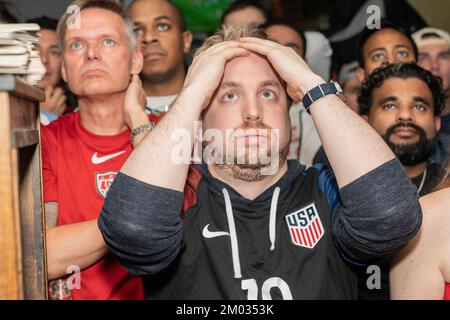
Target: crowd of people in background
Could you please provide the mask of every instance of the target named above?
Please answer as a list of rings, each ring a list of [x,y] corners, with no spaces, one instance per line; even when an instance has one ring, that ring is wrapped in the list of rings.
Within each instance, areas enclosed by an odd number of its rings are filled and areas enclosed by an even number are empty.
[[[37,86],[45,92],[46,100],[40,103],[48,272],[49,282],[68,278],[68,266],[79,266],[81,285],[70,290],[73,299],[450,299],[450,34],[444,30],[425,25],[414,31],[384,17],[376,29],[364,26],[352,48],[334,52],[337,43],[347,41],[342,32],[329,38],[317,31],[301,29],[301,22],[271,15],[257,0],[238,0],[231,3],[221,18],[221,28],[196,49],[182,11],[169,0],[134,0],[125,8],[116,0],[78,0],[80,28],[68,28],[69,11],[58,20],[43,16],[26,21],[41,26],[38,48],[46,73]],[[199,139],[198,121],[203,132],[214,129],[227,138],[231,129],[233,163],[173,161],[179,142],[173,139],[175,132],[186,132],[190,142],[182,144],[189,157],[200,150],[212,150],[213,159],[228,160],[228,141]],[[368,267],[376,265],[380,271],[379,286],[370,286]],[[260,159],[269,154],[277,169],[269,176],[260,173],[269,166]],[[18,22],[1,2],[0,21],[6,23]],[[186,57],[195,50],[194,59],[189,66]]]

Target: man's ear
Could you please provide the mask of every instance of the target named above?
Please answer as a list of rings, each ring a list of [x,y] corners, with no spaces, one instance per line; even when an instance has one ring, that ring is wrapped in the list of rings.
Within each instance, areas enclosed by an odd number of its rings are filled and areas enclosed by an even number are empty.
[[[135,74],[137,75],[142,71],[143,67],[143,55],[140,46],[137,46],[133,51],[132,57],[131,74]]]
[[[438,132],[440,130],[441,126],[441,117],[435,117],[435,123],[436,131]]]
[[[187,30],[182,33],[183,45],[183,50],[185,54],[188,54],[190,51],[193,38],[193,36],[191,32]]]
[[[67,83],[67,76],[65,66],[64,60],[63,58],[61,65],[61,76],[66,83]]]
[[[362,83],[365,79],[366,78],[365,71],[363,68],[359,67],[356,70],[356,74],[360,82]]]

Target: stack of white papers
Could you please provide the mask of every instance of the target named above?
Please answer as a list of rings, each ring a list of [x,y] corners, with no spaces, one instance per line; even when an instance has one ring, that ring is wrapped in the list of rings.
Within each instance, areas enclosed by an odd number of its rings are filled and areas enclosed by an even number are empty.
[[[35,47],[39,40],[37,33],[40,29],[39,25],[35,24],[0,24],[0,74],[13,74],[22,76],[26,82],[32,85],[36,84],[43,76],[46,71],[40,59],[39,54]]]

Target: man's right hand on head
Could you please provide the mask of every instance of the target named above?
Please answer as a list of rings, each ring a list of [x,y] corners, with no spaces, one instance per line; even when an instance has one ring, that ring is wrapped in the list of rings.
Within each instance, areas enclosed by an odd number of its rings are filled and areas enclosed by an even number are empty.
[[[40,103],[40,111],[47,111],[52,113],[58,116],[64,113],[67,106],[66,101],[67,98],[65,94],[63,88],[49,86],[45,88],[45,97],[46,97],[45,101]]]
[[[232,59],[238,57],[246,56],[251,53],[247,50],[239,47],[239,42],[235,41],[228,41],[214,45],[195,57],[188,71],[184,85],[184,89],[191,90],[196,93],[201,95],[203,100],[202,109],[208,105],[214,92],[219,85],[225,69],[225,64]]]

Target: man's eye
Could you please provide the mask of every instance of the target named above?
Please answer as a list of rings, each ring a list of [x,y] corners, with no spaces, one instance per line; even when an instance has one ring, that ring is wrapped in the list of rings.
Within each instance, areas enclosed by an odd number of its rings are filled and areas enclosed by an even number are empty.
[[[51,55],[57,57],[57,58],[61,57],[61,51],[59,50],[53,49],[55,50],[51,50],[50,53]]]
[[[136,37],[142,36],[144,34],[144,30],[140,28],[135,28],[133,31]]]
[[[223,101],[227,102],[231,102],[236,100],[237,99],[237,95],[233,92],[228,92],[230,93],[226,93],[223,97]]]
[[[169,25],[164,23],[161,23],[157,25],[157,30],[160,31],[167,31],[169,29]]]
[[[398,60],[404,60],[409,58],[409,52],[407,51],[398,51],[396,55]]]
[[[83,46],[81,42],[76,41],[72,43],[71,42],[70,48],[73,49],[77,50],[83,48]]]
[[[103,44],[108,47],[110,47],[114,45],[115,43],[115,41],[111,39],[105,39],[104,41],[103,39]]]
[[[383,106],[382,109],[385,110],[393,110],[397,108],[394,104],[387,104]]]
[[[426,111],[426,107],[423,105],[415,105],[414,108],[415,110],[422,111]]]
[[[439,55],[439,58],[443,59],[448,60],[450,59],[450,52],[445,52],[447,53],[443,53]]]
[[[275,98],[275,93],[269,90],[266,90],[262,92],[261,97],[264,99],[270,100]]]
[[[419,55],[419,62],[427,62],[429,61],[429,57],[426,55]]]
[[[377,53],[379,54],[375,54],[372,56],[372,60],[377,61],[385,61],[386,59],[384,54],[382,53]]]

